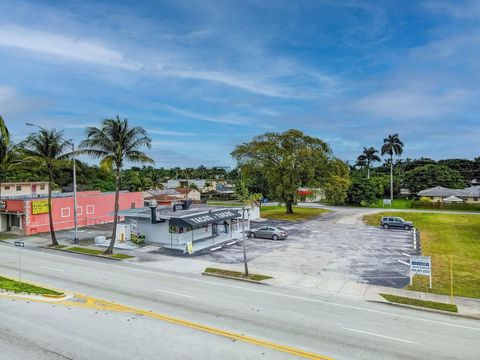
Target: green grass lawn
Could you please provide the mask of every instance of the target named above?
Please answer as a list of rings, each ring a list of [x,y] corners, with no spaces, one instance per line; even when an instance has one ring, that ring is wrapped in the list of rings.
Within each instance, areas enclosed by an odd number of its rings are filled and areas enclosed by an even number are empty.
[[[246,278],[252,280],[259,281],[265,280],[267,279],[271,279],[272,277],[264,275],[256,274],[250,274],[246,277],[244,275],[244,273],[236,271],[226,270],[215,268],[206,268],[205,271],[206,273],[210,273],[228,276],[241,278]]]
[[[286,214],[286,210],[285,206],[262,206],[260,215],[262,218],[274,220],[286,220],[293,221],[304,220],[314,218],[323,214],[330,211],[329,210],[316,208],[293,207],[294,214]]]
[[[412,200],[404,199],[394,199],[392,203],[392,204],[391,208],[396,209],[407,209],[411,208],[411,206]],[[374,208],[390,208],[390,206],[383,206],[383,199],[381,199],[367,207]]]
[[[450,295],[450,255],[452,256],[453,262],[454,294],[460,296],[480,298],[480,215],[450,214],[439,214],[407,212],[400,213],[389,212],[364,216],[364,221],[369,225],[379,225],[381,216],[399,216],[409,221],[413,221],[415,226],[420,230],[422,254],[432,257],[432,276],[433,288],[431,292]],[[428,284],[428,277],[420,276],[415,276],[413,286],[408,286],[407,289],[430,292]]]
[[[436,302],[417,299],[413,299],[411,298],[393,295],[380,293],[380,295],[390,302],[409,305],[422,307],[452,312],[457,313],[458,309],[456,305]]]
[[[14,292],[23,292],[35,294],[61,295],[64,294],[59,292],[22,282],[19,282],[8,278],[0,277],[0,289],[3,289]]]
[[[64,250],[80,253],[94,255],[103,255],[103,250],[92,249],[88,248],[76,247],[71,247]],[[104,255],[114,258],[121,259],[129,259],[134,257],[126,254],[119,253],[115,253],[117,254],[108,255]]]

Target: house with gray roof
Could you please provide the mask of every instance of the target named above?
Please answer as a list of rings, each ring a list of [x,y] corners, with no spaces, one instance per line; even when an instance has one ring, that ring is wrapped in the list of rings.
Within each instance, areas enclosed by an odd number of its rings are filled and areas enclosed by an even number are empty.
[[[463,202],[468,203],[480,204],[480,186],[473,186],[463,189],[452,189],[438,186],[432,188],[423,190],[418,192],[417,195],[420,197],[428,197],[431,201],[436,202],[444,202],[445,199],[455,197],[461,199]]]

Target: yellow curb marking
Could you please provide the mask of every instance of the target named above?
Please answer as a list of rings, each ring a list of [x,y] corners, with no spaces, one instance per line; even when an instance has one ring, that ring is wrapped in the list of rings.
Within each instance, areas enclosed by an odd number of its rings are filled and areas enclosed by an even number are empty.
[[[321,360],[333,360],[333,358],[326,356],[317,354],[299,349],[278,344],[265,340],[256,338],[241,334],[181,319],[170,316],[116,303],[79,294],[75,294],[75,297],[82,300],[81,302],[69,301],[59,301],[54,304],[83,308],[87,308],[99,310],[120,312],[141,315],[186,327],[240,341],[290,354],[308,359]],[[9,298],[39,302],[47,302],[40,299],[30,299],[19,297],[14,297],[10,296]],[[0,293],[0,297],[7,297],[1,295]]]

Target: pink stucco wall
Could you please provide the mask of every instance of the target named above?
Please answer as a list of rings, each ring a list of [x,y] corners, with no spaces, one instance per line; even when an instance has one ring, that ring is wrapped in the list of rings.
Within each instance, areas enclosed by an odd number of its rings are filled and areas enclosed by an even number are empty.
[[[114,208],[114,193],[101,193],[97,191],[91,191],[89,192],[78,192],[77,197],[78,227],[103,223],[113,221],[113,217],[109,213],[113,212]],[[52,206],[54,225],[55,230],[70,229],[74,227],[73,197],[67,197],[63,198],[52,198]],[[31,202],[36,200],[24,200],[24,210],[25,214],[24,223],[24,232],[28,235],[49,231],[49,222],[48,213],[42,214],[32,214],[31,207]],[[120,193],[119,204],[120,211],[134,207],[138,208],[143,207],[143,194],[140,192],[131,192],[127,193]]]

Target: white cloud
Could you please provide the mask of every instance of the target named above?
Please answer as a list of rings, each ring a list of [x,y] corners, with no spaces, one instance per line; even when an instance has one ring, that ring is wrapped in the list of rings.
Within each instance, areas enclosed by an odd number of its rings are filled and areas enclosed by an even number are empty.
[[[454,89],[441,93],[437,93],[424,89],[410,88],[401,89],[375,93],[362,98],[353,105],[358,109],[364,111],[378,117],[384,117],[392,119],[430,119],[439,117],[443,118],[460,110],[465,103],[472,98],[472,94],[463,89]]]
[[[153,54],[146,55],[142,49],[132,45],[128,51],[112,48],[108,42],[93,38],[81,37],[32,29],[11,25],[1,25],[0,30],[0,47],[12,48],[39,53],[60,59],[68,59],[76,61],[147,73],[156,76],[166,76],[185,79],[213,82],[252,93],[271,97],[286,98],[300,98],[322,96],[338,85],[333,78],[281,59],[275,58],[276,64],[268,60],[263,63],[259,60],[254,71],[225,71],[207,68],[211,65],[188,61],[189,58],[197,58],[189,48],[181,49],[170,44],[165,44]],[[240,61],[249,62],[252,55],[242,54]],[[313,84],[316,88],[315,92],[310,91]],[[135,54],[135,58],[126,54]],[[281,80],[287,75],[286,81]]]
[[[441,14],[445,14],[459,19],[473,19],[480,18],[480,0],[452,1],[442,1],[436,0],[434,1],[428,1],[422,4],[424,7],[432,12]]]
[[[191,111],[165,104],[159,104],[159,107],[164,110],[190,119],[194,119],[208,122],[228,124],[243,124],[249,121],[249,119],[238,115],[233,114],[213,116],[201,114],[196,112]]]
[[[67,58],[75,60],[113,66],[128,69],[136,69],[139,67],[125,60],[124,56],[121,52],[107,47],[96,40],[88,39],[82,39],[53,33],[34,30],[13,26],[2,26],[0,29],[0,46],[14,48]]]
[[[190,132],[172,131],[168,130],[164,130],[156,128],[154,129],[147,129],[148,134],[158,135],[177,136],[194,136],[199,134],[192,132]]]

